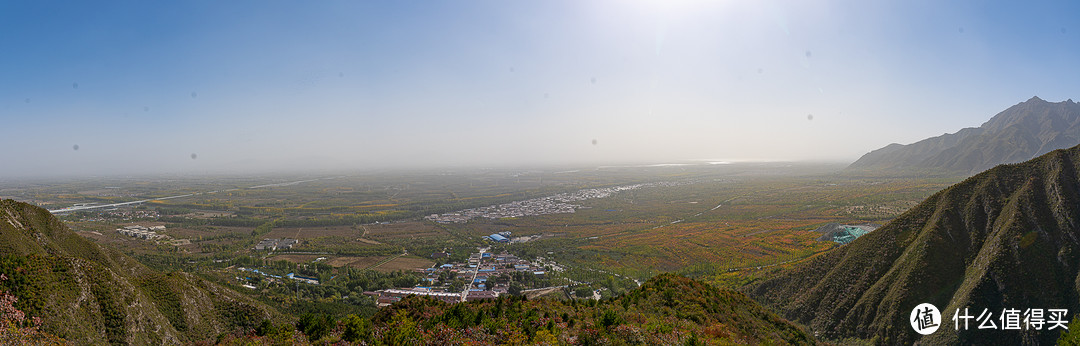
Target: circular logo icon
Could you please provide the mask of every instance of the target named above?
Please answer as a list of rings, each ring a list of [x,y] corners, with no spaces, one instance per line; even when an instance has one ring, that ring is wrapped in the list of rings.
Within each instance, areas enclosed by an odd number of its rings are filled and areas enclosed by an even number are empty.
[[[922,303],[914,308],[910,315],[909,321],[913,329],[918,333],[924,335],[928,335],[933,333],[939,328],[942,323],[940,312],[934,305],[927,303]]]

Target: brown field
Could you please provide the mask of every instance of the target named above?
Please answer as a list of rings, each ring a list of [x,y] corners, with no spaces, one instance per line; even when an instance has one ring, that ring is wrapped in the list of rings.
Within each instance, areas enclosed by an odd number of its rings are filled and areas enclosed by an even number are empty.
[[[363,225],[361,229],[366,230],[366,234],[365,238],[380,241],[385,239],[408,238],[437,237],[450,235],[446,231],[432,224],[418,221],[410,221],[406,222],[398,222],[387,224]]]
[[[317,258],[326,256],[322,255],[300,254],[280,254],[269,259],[272,260],[285,260],[296,263],[308,263],[313,261]]]
[[[350,226],[334,226],[332,227],[312,227],[290,228],[275,228],[269,233],[263,236],[266,238],[283,238],[306,239],[325,237],[342,237],[355,238],[361,235],[362,231]]]
[[[331,259],[327,261],[327,264],[336,267],[350,266],[362,269],[372,266],[387,258],[389,256],[368,256],[366,257],[340,257]]]
[[[182,215],[182,216],[197,219],[207,219],[221,217],[229,217],[233,216],[233,212],[215,211],[198,211],[191,213]]]
[[[324,255],[310,254],[282,254],[271,257],[271,260],[285,260],[296,263],[310,263],[320,257],[329,257],[324,263],[336,267],[340,267],[349,266],[361,269],[371,269],[383,272],[390,272],[400,270],[411,271],[409,270],[428,268],[432,266],[435,262],[429,260],[413,256],[404,256],[398,257],[377,267],[369,268],[384,261],[391,256],[368,256],[360,257],[350,256],[336,257]]]
[[[544,288],[525,292],[525,296],[529,299],[535,299],[546,296],[553,298],[551,299],[563,300],[567,298],[562,288],[553,288]]]
[[[349,266],[361,269],[371,269],[383,272],[390,272],[400,270],[410,271],[408,270],[428,268],[432,266],[434,262],[430,260],[414,256],[401,256],[393,259],[376,267],[372,268],[371,267],[384,261],[392,256],[370,256],[358,257],[352,256],[334,257],[322,255],[294,254],[283,254],[271,258],[274,260],[287,260],[296,263],[309,263],[319,257],[328,257],[325,263],[335,267],[340,267]]]
[[[248,236],[251,232],[253,228],[245,227],[204,226],[197,226],[192,228],[172,227],[168,227],[164,233],[174,238],[183,239],[191,239],[196,240],[200,237],[208,237],[225,234],[235,234],[243,236]],[[148,223],[145,225],[150,225],[153,223]]]
[[[434,263],[433,261],[415,256],[401,256],[377,267],[371,268],[371,269],[382,272],[391,272],[401,270],[408,271],[418,269],[430,268]]]

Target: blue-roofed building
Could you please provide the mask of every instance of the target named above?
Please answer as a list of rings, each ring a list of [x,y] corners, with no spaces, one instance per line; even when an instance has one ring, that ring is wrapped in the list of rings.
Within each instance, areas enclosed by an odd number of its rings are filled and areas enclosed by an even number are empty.
[[[501,235],[497,234],[493,234],[488,236],[488,238],[495,242],[507,243],[511,241],[507,238]]]
[[[876,227],[869,225],[860,225],[856,226],[846,225],[840,225],[841,230],[834,235],[834,241],[841,244],[847,244],[860,237],[876,229]]]
[[[296,280],[315,285],[319,285],[319,280],[316,278],[307,277],[296,275],[293,273],[289,273],[286,277],[290,279]]]

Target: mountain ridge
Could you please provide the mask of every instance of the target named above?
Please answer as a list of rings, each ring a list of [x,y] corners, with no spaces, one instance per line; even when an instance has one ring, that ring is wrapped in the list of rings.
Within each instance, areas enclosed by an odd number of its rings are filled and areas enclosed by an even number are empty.
[[[1056,150],[1025,163],[1002,165],[969,178],[935,194],[879,229],[855,240],[850,244],[747,287],[749,294],[760,302],[781,311],[784,317],[807,325],[827,339],[859,338],[882,344],[923,342],[932,344],[985,343],[1034,344],[1055,342],[1058,331],[955,330],[950,318],[957,309],[970,308],[977,314],[984,308],[999,313],[1006,308],[1065,308],[1074,314],[1080,307],[1080,172],[1080,145],[1066,150]],[[923,337],[915,333],[907,320],[912,309],[920,303],[930,303],[942,309],[943,326],[936,333]]]
[[[999,164],[1022,162],[1054,150],[1066,148],[1080,144],[1080,105],[1070,100],[1054,103],[1048,102],[1036,96],[1008,108],[985,122],[979,127],[964,128],[959,131],[925,139],[906,145],[894,143],[865,154],[849,166],[847,170],[923,170],[971,174],[983,171]]]

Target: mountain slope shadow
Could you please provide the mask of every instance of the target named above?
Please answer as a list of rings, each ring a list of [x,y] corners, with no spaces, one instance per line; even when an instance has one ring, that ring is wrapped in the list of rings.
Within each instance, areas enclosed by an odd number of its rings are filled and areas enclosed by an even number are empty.
[[[1065,150],[1057,150],[1024,163],[998,166],[939,192],[881,228],[841,248],[746,288],[749,294],[762,303],[782,311],[784,317],[805,324],[825,339],[864,338],[879,344],[919,343],[936,344],[1051,344],[1058,338],[1062,328],[1049,329],[1049,322],[1041,330],[1027,329],[1021,319],[1020,330],[1004,330],[1001,318],[1004,309],[1044,309],[1046,321],[1051,319],[1048,309],[1069,309],[1066,321],[1080,309],[1078,301],[1080,250],[1080,146]],[[928,337],[917,334],[908,321],[912,309],[920,303],[932,303],[941,310],[942,327]],[[966,307],[971,315],[979,316],[986,308],[999,328],[979,330],[973,318],[968,329],[953,323],[952,316]]]

